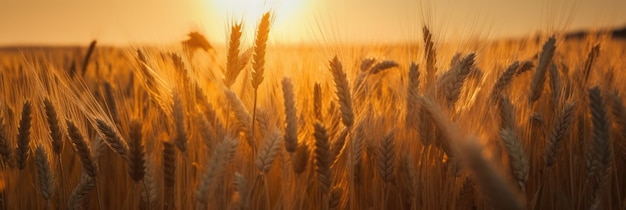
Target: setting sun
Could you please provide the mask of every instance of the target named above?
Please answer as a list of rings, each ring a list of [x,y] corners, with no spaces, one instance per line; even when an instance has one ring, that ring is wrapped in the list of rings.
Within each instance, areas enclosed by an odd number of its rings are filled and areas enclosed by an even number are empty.
[[[302,14],[311,10],[311,6],[316,1],[300,0],[206,0],[206,6],[213,17],[217,17],[226,18],[230,23],[240,21],[244,22],[244,30],[251,34],[263,13],[270,11],[273,17],[272,28],[272,34],[280,34],[288,32],[297,34],[305,28],[298,24],[304,21]]]

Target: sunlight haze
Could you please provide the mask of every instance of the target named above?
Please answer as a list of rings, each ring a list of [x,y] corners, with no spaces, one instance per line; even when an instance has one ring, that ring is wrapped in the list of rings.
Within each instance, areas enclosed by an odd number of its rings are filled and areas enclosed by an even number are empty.
[[[262,13],[270,9],[274,14],[269,43],[287,44],[292,43],[363,42],[392,43],[414,41],[424,23],[430,24],[440,38],[457,38],[465,39],[476,36],[486,38],[521,37],[541,31],[592,29],[606,27],[620,27],[626,25],[626,1],[610,0],[546,1],[532,0],[528,1],[464,0],[421,1],[401,0],[259,0],[210,0],[154,1],[140,0],[124,1],[118,0],[106,1],[100,0],[86,1],[62,0],[58,1],[40,0],[6,0],[0,2],[0,27],[4,30],[0,35],[0,45],[63,45],[84,44],[96,38],[100,43],[117,45],[138,44],[162,44],[176,42],[184,39],[187,32],[196,30],[205,34],[212,43],[223,44],[226,40],[228,26],[235,21],[244,21],[244,37],[253,37],[255,26]]]

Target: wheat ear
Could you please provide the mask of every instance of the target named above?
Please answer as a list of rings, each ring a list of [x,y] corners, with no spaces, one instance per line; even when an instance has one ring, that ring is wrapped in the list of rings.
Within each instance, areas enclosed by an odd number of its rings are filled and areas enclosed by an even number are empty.
[[[16,161],[19,169],[24,169],[27,161],[28,157],[30,138],[32,115],[31,117],[32,111],[32,107],[30,101],[26,101],[23,105],[21,117],[19,124],[17,138],[17,143],[18,143],[16,151]]]
[[[499,77],[491,90],[491,93],[490,98],[493,100],[497,100],[502,90],[509,86],[515,74],[519,68],[520,65],[518,61],[514,61],[516,62],[511,63],[507,68]]]
[[[257,168],[264,174],[265,174],[269,171],[276,156],[280,151],[280,146],[283,140],[283,138],[279,130],[275,130],[269,132],[266,136],[265,141],[263,145],[260,149],[257,155],[256,164]]]
[[[318,121],[314,124],[315,130],[314,134],[315,140],[315,155],[317,176],[319,183],[320,189],[323,194],[328,194],[331,189],[332,180],[331,161],[330,147],[328,139],[327,131],[325,127],[322,123]]]
[[[298,142],[298,132],[296,111],[295,104],[295,97],[293,91],[293,86],[289,78],[285,77],[282,81],[283,96],[284,98],[285,115],[286,119],[285,120],[286,124],[284,137],[286,150],[291,153],[295,152],[297,150]]]
[[[572,102],[567,104],[561,109],[552,125],[551,132],[545,148],[546,151],[544,155],[546,166],[550,167],[555,163],[558,155],[559,147],[560,143],[563,139],[571,130],[573,126],[575,112],[575,103]]]
[[[254,140],[254,137],[252,133],[252,124],[251,126],[252,119],[249,113],[245,107],[243,103],[232,90],[227,89],[225,92],[226,97],[231,108],[235,115],[237,122],[239,131],[245,134],[245,138],[250,147],[254,149],[256,148],[256,144]]]
[[[610,127],[606,112],[606,108],[599,87],[595,86],[589,90],[589,106],[592,118],[593,128],[593,140],[591,144],[587,162],[587,168],[588,178],[595,174],[602,174],[609,166],[612,159],[611,145],[610,140]]]
[[[112,126],[101,119],[96,119],[96,124],[98,129],[101,133],[104,141],[113,151],[119,155],[124,159],[128,159],[128,147],[126,143],[123,139],[116,131],[113,126]]]
[[[53,151],[56,155],[60,155],[62,151],[63,145],[63,141],[62,137],[61,130],[58,118],[58,115],[55,108],[52,103],[48,98],[44,98],[44,106],[46,117],[48,123],[48,127],[50,131],[50,135],[52,142],[52,147]]]
[[[146,164],[145,157],[145,150],[143,142],[142,129],[142,125],[139,120],[135,119],[130,121],[129,126],[129,138],[130,142],[129,147],[129,173],[132,179],[136,182],[138,182],[144,178],[145,174],[145,168]]]
[[[86,174],[82,174],[80,180],[79,184],[75,187],[68,201],[68,209],[74,210],[75,209],[82,209],[82,207],[83,201],[96,186],[96,180],[88,175]]]
[[[266,12],[261,19],[257,29],[253,59],[253,64],[252,64],[254,71],[252,75],[252,85],[255,90],[259,88],[257,87],[263,82],[264,78],[263,73],[264,75],[265,66],[264,68],[265,61],[266,47],[269,33],[270,29],[270,13]]]
[[[300,174],[305,171],[306,168],[309,160],[309,155],[310,151],[309,150],[309,146],[305,143],[300,143],[295,153],[292,153],[292,161],[293,169],[295,173]]]
[[[227,65],[225,75],[225,77],[223,81],[226,87],[230,87],[235,81],[241,71],[245,66],[243,60],[239,54],[240,52],[240,44],[242,33],[242,23],[237,23],[232,26],[230,36],[228,50],[227,61]]]
[[[196,199],[198,203],[201,207],[206,207],[209,200],[221,179],[226,172],[227,167],[230,162],[234,157],[238,143],[238,140],[234,139],[230,137],[226,137],[217,147],[215,151],[209,161],[209,167],[203,174],[198,184],[196,191]]]
[[[511,169],[519,187],[521,191],[525,192],[526,183],[528,179],[529,168],[529,161],[522,144],[516,136],[513,129],[502,129],[500,132],[500,136],[509,156],[510,161]]]
[[[94,156],[86,142],[83,136],[80,132],[77,126],[71,121],[67,120],[66,122],[67,126],[67,132],[70,139],[75,148],[75,150],[78,154],[83,166],[83,168],[86,174],[95,179],[97,175],[98,169]]]
[[[43,198],[47,201],[49,201],[51,197],[54,192],[54,179],[51,168],[49,158],[47,153],[42,145],[38,145],[36,150],[35,159],[38,177],[39,185]]]
[[[546,74],[547,71],[554,55],[555,50],[556,46],[555,47],[556,40],[554,37],[550,37],[544,44],[542,50],[536,70],[532,78],[530,85],[530,91],[529,100],[531,103],[537,101],[540,97],[543,91],[545,82]]]
[[[13,151],[10,145],[10,143],[6,136],[5,126],[4,122],[3,117],[0,116],[0,154],[2,157],[5,163],[7,163],[11,166],[11,159],[13,155]]]
[[[349,127],[353,124],[354,116],[352,107],[352,103],[351,96],[346,74],[343,70],[342,64],[341,64],[336,55],[330,62],[330,70],[333,76],[334,82],[337,89],[337,94],[341,108],[342,115],[342,119],[345,126]]]
[[[174,142],[180,151],[184,153],[186,151],[188,138],[185,127],[185,112],[183,102],[180,93],[176,90],[172,92],[173,97],[172,110],[172,115],[174,123],[175,131],[175,137]]]
[[[419,108],[417,98],[419,95],[419,80],[420,74],[418,65],[412,62],[409,68],[408,79],[407,91],[406,102],[406,115],[405,124],[407,129],[413,129],[417,128],[418,124],[418,116]]]
[[[245,210],[250,209],[249,205],[250,206],[248,194],[248,182],[246,178],[246,177],[239,173],[235,173],[234,176],[233,180],[233,184],[238,194],[237,207],[236,209],[241,210]]]
[[[385,135],[379,147],[378,155],[377,160],[377,167],[382,180],[386,183],[392,182],[396,165],[395,167],[396,151],[393,131],[389,133]]]

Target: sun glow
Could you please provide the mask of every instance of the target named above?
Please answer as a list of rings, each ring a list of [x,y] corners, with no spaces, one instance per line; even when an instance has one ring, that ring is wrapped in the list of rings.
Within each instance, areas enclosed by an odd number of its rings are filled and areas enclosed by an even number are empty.
[[[211,10],[212,16],[218,19],[226,18],[228,25],[232,23],[241,21],[244,25],[244,33],[254,33],[255,28],[263,14],[269,11],[273,15],[271,27],[270,42],[278,37],[282,37],[287,34],[300,33],[301,27],[299,23],[305,15],[303,13],[306,9],[310,8],[310,1],[304,0],[208,0],[208,6]]]

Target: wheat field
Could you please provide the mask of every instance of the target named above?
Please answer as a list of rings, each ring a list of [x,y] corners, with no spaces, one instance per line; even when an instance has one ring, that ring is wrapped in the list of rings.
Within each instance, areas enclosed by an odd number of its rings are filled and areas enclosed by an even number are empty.
[[[65,49],[4,50],[0,55],[0,164],[0,209],[397,209],[626,209],[626,116],[625,95],[626,42],[601,33],[593,34],[581,39],[570,39],[561,34],[548,34],[519,40],[471,42],[457,45],[440,42],[427,26],[423,27],[422,40],[414,44],[368,46],[286,47],[266,45],[271,30],[270,13],[260,19],[255,37],[242,37],[241,22],[231,25],[227,47],[213,47],[196,37],[176,46],[119,48],[97,46],[96,40],[88,47]],[[240,41],[245,38],[255,40],[250,47]]]

